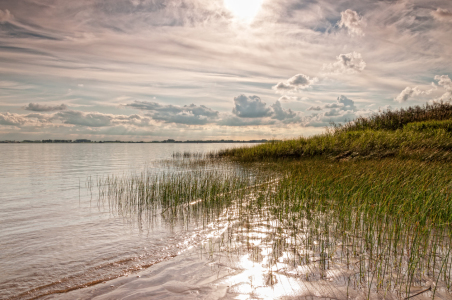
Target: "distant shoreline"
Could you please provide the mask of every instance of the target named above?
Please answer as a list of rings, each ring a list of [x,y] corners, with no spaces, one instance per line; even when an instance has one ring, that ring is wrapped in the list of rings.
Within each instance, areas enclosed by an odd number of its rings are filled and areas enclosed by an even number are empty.
[[[80,139],[78,140],[22,140],[24,141],[6,140],[0,141],[0,143],[61,143],[68,144],[68,143],[72,144],[81,143],[265,143],[270,141],[265,139],[259,140],[195,140],[179,141],[170,139],[161,141],[101,141],[95,141],[84,139]]]

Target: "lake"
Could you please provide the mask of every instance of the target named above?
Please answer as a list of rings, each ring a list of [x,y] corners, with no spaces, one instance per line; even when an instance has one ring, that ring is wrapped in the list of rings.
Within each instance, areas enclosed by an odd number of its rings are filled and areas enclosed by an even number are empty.
[[[195,226],[184,228],[163,226],[157,221],[152,228],[142,228],[105,208],[98,205],[96,189],[91,186],[99,178],[111,175],[120,175],[145,171],[158,172],[172,168],[158,162],[172,158],[173,153],[182,152],[204,153],[237,146],[244,146],[244,144],[94,144],[0,144],[0,163],[2,167],[0,175],[0,299],[25,298],[69,290],[118,277],[171,258],[203,239],[210,233]]]
[[[386,229],[391,222],[372,221],[372,214],[362,214],[351,210],[347,218],[337,213],[334,205],[322,205],[335,199],[318,197],[326,188],[321,186],[317,191],[312,184],[314,161],[304,162],[303,172],[294,173],[285,162],[248,164],[225,159],[213,159],[200,155],[245,144],[6,144],[0,145],[2,170],[0,177],[0,299],[249,299],[400,299],[419,293],[418,299],[451,299],[449,279],[438,280],[450,274],[452,257],[448,239],[436,238],[444,234],[424,235],[429,256],[419,254],[427,269],[416,274],[408,272],[413,254],[410,247],[418,240],[409,227],[403,232]],[[425,258],[433,257],[430,266]],[[434,262],[442,257],[442,263]]]

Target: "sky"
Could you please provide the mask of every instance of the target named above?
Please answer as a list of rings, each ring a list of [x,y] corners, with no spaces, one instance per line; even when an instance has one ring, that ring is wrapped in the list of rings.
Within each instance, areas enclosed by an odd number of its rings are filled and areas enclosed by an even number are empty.
[[[358,1],[322,0],[0,0],[0,140],[78,139],[140,141],[164,140],[255,139],[285,139],[320,134],[333,123],[340,124],[361,116],[365,117],[379,112],[452,99],[452,0],[362,0]]]

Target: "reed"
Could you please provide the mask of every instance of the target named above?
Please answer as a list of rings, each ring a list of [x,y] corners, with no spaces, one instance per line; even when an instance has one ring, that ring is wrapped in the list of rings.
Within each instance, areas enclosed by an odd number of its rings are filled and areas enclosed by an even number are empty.
[[[246,165],[242,163],[230,163],[222,166],[219,160],[211,159],[201,164],[195,161],[176,164],[181,167],[180,172],[102,178],[98,183],[100,201],[126,216],[144,216],[149,220],[154,216],[164,216],[169,224],[193,222],[206,226],[212,222],[228,221],[229,227],[221,238],[206,244],[206,255],[212,259],[215,252],[249,254],[257,261],[265,261],[269,285],[273,284],[275,275],[295,272],[300,280],[318,281],[333,280],[338,286],[347,284],[347,293],[354,291],[369,297],[376,294],[386,299],[410,297],[414,288],[422,286],[431,297],[439,289],[445,294],[450,290],[452,261],[450,256],[452,227],[452,204],[450,200],[452,189],[452,170],[443,163],[434,161],[421,163],[417,160],[390,158],[375,160],[332,161],[319,158],[311,158],[295,161],[284,161]],[[340,273],[332,278],[328,274],[331,269],[339,269]],[[281,261],[286,266],[281,270]]]
[[[170,171],[156,174],[145,173],[121,177],[106,177],[98,181],[100,203],[108,204],[111,209],[129,217],[150,220],[161,215],[170,224],[195,222],[204,226],[217,222],[228,222],[227,230],[219,239],[209,240],[204,249],[207,256],[212,260],[217,252],[242,255],[246,252],[254,261],[266,266],[266,285],[274,285],[277,281],[276,275],[296,276],[301,281],[333,281],[338,290],[346,284],[345,294],[336,297],[348,298],[351,293],[369,299],[375,296],[386,299],[406,299],[422,293],[433,298],[439,295],[450,297],[452,264],[452,170],[447,162],[452,161],[452,106],[449,102],[384,112],[367,118],[359,118],[343,126],[334,126],[321,135],[279,142],[275,141],[251,147],[236,148],[206,155],[183,153],[173,155],[173,160],[164,162]],[[330,270],[340,271],[332,277]]]

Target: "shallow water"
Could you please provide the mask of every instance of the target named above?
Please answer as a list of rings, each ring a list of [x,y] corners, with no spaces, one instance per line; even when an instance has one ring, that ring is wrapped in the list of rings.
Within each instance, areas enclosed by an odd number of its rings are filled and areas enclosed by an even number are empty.
[[[1,256],[0,297],[7,299],[286,299],[400,299],[421,292],[417,299],[431,299],[435,290],[435,299],[452,299],[448,282],[420,271],[410,280],[406,275],[410,253],[409,247],[403,247],[394,258],[389,248],[373,242],[364,222],[356,222],[353,232],[344,231],[333,210],[314,212],[289,208],[292,202],[285,203],[284,174],[260,172],[265,168],[255,169],[217,160],[166,159],[179,149],[174,145],[158,145],[160,149],[145,145],[33,145],[29,147],[11,146],[8,160],[2,161],[8,166],[9,176],[2,175],[0,182],[5,189],[0,202],[2,226],[0,237]],[[17,157],[28,158],[27,168],[11,164]],[[187,149],[184,144],[184,150],[195,152],[211,150],[221,145],[207,145],[212,147]],[[388,263],[383,268],[375,262],[383,255]],[[450,252],[440,250],[434,255],[448,257]],[[429,271],[440,272],[440,266],[435,265]],[[28,159],[39,152],[42,159]],[[152,174],[168,174],[162,177],[152,177]],[[405,240],[410,243],[410,234]]]
[[[151,172],[167,171],[169,167],[155,162],[171,158],[174,152],[209,152],[244,144],[20,144],[1,144],[0,149],[0,163],[2,167],[0,178],[0,299],[24,299],[56,292],[66,291],[94,283],[100,282],[123,275],[171,258],[203,239],[209,232],[193,225],[183,230],[179,227],[167,227],[157,219],[152,230],[128,222],[105,207],[99,206],[89,182],[95,182],[96,178],[113,174],[119,175],[140,172],[146,169]]]

